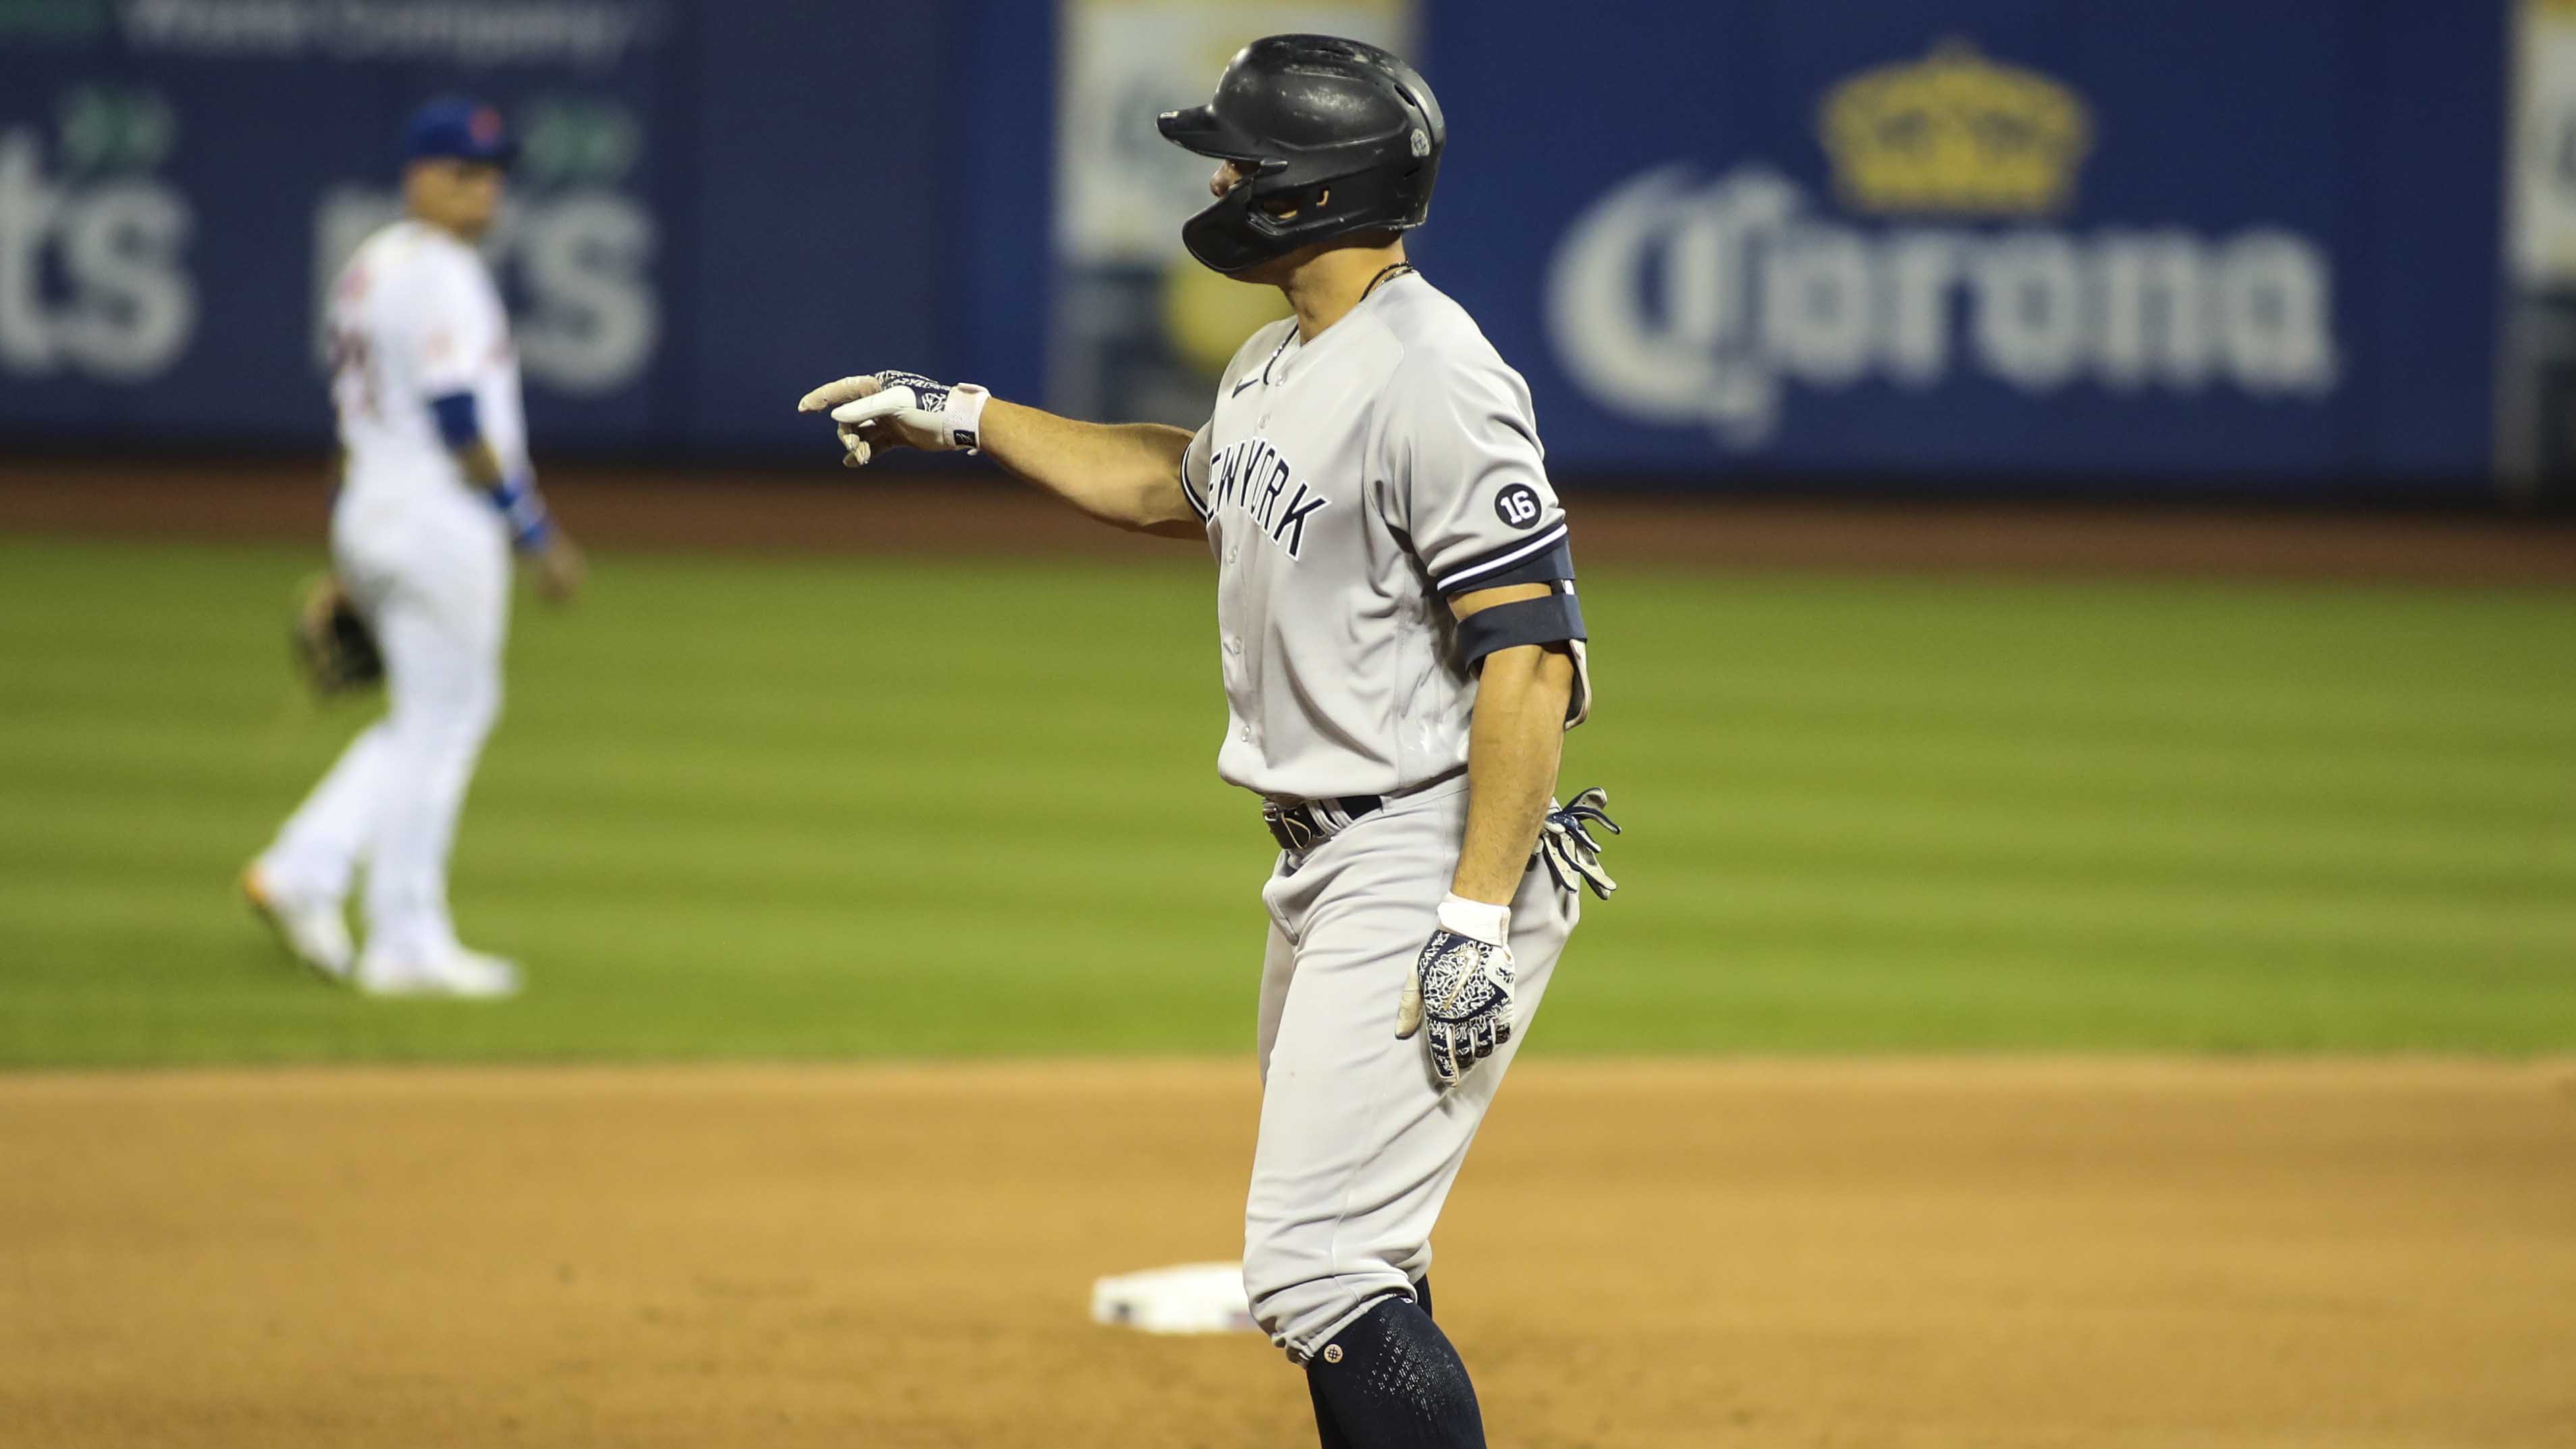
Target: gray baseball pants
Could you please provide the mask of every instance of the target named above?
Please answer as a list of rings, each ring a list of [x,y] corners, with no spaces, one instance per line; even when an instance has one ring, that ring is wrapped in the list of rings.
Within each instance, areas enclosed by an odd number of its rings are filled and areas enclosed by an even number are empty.
[[[1444,1095],[1429,1071],[1422,1041],[1395,1038],[1400,998],[1411,964],[1435,927],[1435,913],[1457,863],[1466,815],[1467,783],[1463,776],[1394,800],[1300,856],[1284,854],[1262,893],[1271,921],[1260,999],[1258,1050],[1264,1081],[1263,1108],[1246,1212],[1245,1282],[1256,1321],[1301,1364],[1383,1296],[1408,1290],[1430,1268],[1432,1228],[1495,1093],[1526,1035],[1554,966],[1580,914],[1576,897],[1557,890],[1544,868],[1528,872],[1513,903],[1512,936],[1517,1002],[1515,1038]]]

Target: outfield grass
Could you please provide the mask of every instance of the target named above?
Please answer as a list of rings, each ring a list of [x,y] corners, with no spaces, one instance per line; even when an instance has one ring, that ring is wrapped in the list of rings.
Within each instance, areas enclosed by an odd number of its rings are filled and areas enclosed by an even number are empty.
[[[1236,1050],[1249,1040],[1268,848],[1249,805],[1211,774],[1222,721],[1204,569],[610,557],[577,612],[521,611],[509,709],[470,804],[453,883],[464,934],[529,964],[532,991],[507,1006],[359,1002],[288,970],[236,900],[232,877],[365,714],[303,705],[282,673],[282,609],[312,551],[0,539],[0,1064]],[[1569,744],[1568,784],[1606,783],[1630,832],[1610,861],[1627,890],[1590,913],[1535,1036],[1538,1050],[2303,1049],[2528,1051],[2576,1046],[2576,596],[2563,592],[2150,583],[1699,577],[1599,570],[1586,578],[1602,707]]]

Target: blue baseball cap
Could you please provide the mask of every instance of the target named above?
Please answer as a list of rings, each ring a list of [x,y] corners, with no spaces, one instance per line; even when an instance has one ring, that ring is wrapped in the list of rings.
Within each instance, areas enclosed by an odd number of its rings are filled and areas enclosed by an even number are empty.
[[[508,166],[517,154],[517,145],[496,108],[472,99],[445,96],[426,103],[412,115],[403,132],[400,160],[405,164],[424,159],[445,158]]]

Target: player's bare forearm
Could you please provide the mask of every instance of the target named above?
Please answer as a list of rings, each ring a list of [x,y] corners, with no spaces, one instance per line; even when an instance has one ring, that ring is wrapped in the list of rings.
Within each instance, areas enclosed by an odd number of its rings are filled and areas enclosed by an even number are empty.
[[[1177,537],[1204,537],[1204,529],[1185,499],[1179,480],[1183,457],[1193,436],[1188,430],[1157,424],[1095,424],[1075,420],[994,398],[982,413],[981,450],[1014,474],[1058,496],[1090,517],[1125,529]]]
[[[1567,711],[1575,680],[1574,660],[1562,647],[1527,645],[1497,651],[1485,658],[1470,727],[1468,819],[1451,891],[1467,899],[1499,905],[1511,903],[1530,860],[1557,779]]]
[[[488,442],[478,439],[454,450],[456,458],[468,482],[479,489],[488,490],[498,487],[506,477],[497,455]]]
[[[479,439],[452,450],[468,483],[494,496],[494,502],[517,531],[522,521],[514,512],[523,496],[533,510],[536,532],[514,537],[514,547],[534,562],[536,587],[541,595],[556,603],[569,602],[579,594],[586,580],[587,566],[583,552],[547,517],[541,501],[535,501],[532,486],[522,481],[515,492],[508,491],[511,482],[489,441]]]

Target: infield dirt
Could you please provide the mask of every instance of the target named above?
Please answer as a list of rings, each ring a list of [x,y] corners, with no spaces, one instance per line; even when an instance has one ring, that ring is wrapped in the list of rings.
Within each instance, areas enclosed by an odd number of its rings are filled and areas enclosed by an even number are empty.
[[[1257,1090],[1239,1062],[27,1075],[0,1081],[0,1442],[30,1445],[1162,1446],[1311,1446],[1298,1374],[1258,1338],[1152,1339],[1086,1321],[1095,1274],[1232,1254]],[[2154,1446],[2538,1446],[2576,1442],[2576,1074],[2566,1064],[2039,1062],[1610,1064],[1536,1059],[1516,1073],[1450,1207],[1435,1271],[1440,1315],[1475,1367],[1497,1446]]]

